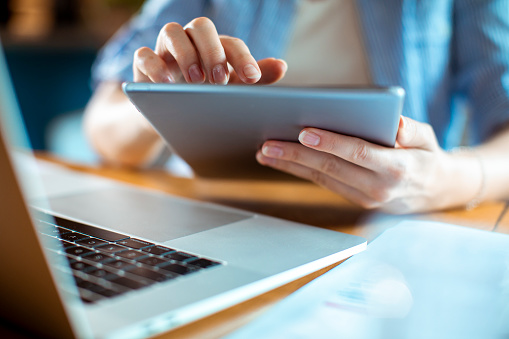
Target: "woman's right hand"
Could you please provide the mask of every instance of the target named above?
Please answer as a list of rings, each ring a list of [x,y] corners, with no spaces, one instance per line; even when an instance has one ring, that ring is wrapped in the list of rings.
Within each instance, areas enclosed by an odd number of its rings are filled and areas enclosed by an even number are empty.
[[[194,83],[198,84],[208,80],[211,84],[243,83],[248,84],[269,84],[279,81],[285,74],[287,66],[283,60],[272,58],[256,61],[243,41],[237,38],[218,34],[214,24],[209,18],[201,17],[193,20],[184,27],[174,22],[166,24],[161,30],[158,36],[155,51],[147,47],[143,47],[135,51],[133,69],[135,82],[175,83],[180,82]]]

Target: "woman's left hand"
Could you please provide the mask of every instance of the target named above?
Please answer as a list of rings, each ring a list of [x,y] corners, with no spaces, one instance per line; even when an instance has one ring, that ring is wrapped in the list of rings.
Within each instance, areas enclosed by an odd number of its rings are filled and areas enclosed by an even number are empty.
[[[296,143],[270,140],[266,141],[256,156],[259,163],[314,182],[367,209],[377,208],[387,212],[400,214],[441,209],[455,205],[465,204],[475,196],[475,180],[471,179],[470,188],[466,191],[460,190],[463,196],[456,196],[454,187],[457,183],[455,176],[460,170],[458,157],[441,149],[431,126],[401,116],[395,148],[384,147],[353,137],[338,134],[314,128],[304,128],[299,135],[300,144]],[[463,161],[461,166],[468,165]]]

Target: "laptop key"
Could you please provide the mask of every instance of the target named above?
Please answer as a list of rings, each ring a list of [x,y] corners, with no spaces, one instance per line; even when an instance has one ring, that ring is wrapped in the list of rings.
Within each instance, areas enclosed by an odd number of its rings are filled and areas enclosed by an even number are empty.
[[[86,303],[93,303],[104,299],[104,297],[98,294],[92,292],[85,289],[80,288],[78,289],[81,300]]]
[[[93,237],[113,242],[124,239],[129,238],[127,235],[125,235],[96,227],[76,222],[66,219],[59,217],[53,217],[55,224],[80,233],[86,234]]]
[[[117,292],[94,283],[89,281],[84,280],[76,285],[81,288],[106,297],[111,297],[119,294],[119,292]]]
[[[93,268],[95,267],[91,265],[80,261],[76,261],[72,263],[71,262],[70,266],[73,270],[82,271],[84,271],[91,268]]]
[[[103,262],[102,264],[106,266],[112,267],[118,269],[126,269],[132,267],[133,267],[133,265],[125,261],[119,260],[112,260],[114,261]]]
[[[90,250],[83,247],[77,246],[76,247],[72,247],[65,249],[65,252],[71,255],[78,256],[78,257],[92,253],[94,252]]]
[[[73,242],[80,240],[87,239],[88,237],[88,236],[81,234],[73,232],[68,233],[62,234],[59,237],[60,239],[68,241]]]
[[[137,239],[133,238],[128,238],[130,239],[121,240],[116,242],[117,244],[131,248],[136,249],[141,249],[141,248],[150,246],[154,245],[154,244]]]
[[[83,259],[92,261],[97,263],[101,263],[107,260],[109,260],[113,259],[113,256],[107,254],[101,253],[92,253],[94,254],[90,254],[83,258]]]
[[[170,274],[165,274],[158,272],[153,271],[148,269],[139,267],[134,267],[136,268],[131,269],[125,272],[127,273],[139,276],[150,279],[157,282],[160,282],[172,279],[174,276]]]
[[[142,252],[131,250],[126,250],[128,251],[124,251],[116,253],[115,255],[122,257],[126,259],[134,260],[137,258],[143,257],[148,255]]]
[[[185,275],[193,272],[194,270],[193,268],[186,266],[178,264],[171,264],[164,266],[160,266],[159,269],[162,270],[181,275]]]
[[[73,275],[73,277],[75,281],[76,284],[78,284],[84,281],[85,281],[85,280],[81,278],[76,275]]]
[[[107,244],[107,242],[105,241],[94,238],[89,238],[77,241],[76,242],[76,243],[84,246],[91,247],[95,247]]]
[[[183,261],[187,259],[196,258],[198,257],[196,257],[191,255],[183,252],[172,252],[174,253],[165,254],[164,257],[174,260],[179,261]]]
[[[90,304],[98,300],[95,300],[91,299],[86,296],[84,296],[81,294],[80,293],[80,298],[83,303]]]
[[[76,281],[76,285],[81,288],[88,290],[90,290],[95,286],[100,286],[95,284],[94,283],[84,279],[80,278]]]
[[[203,258],[198,259],[193,261],[186,261],[187,264],[195,266],[202,268],[206,268],[214,266],[220,265],[220,263]]]
[[[170,261],[170,259],[167,259],[155,257],[144,257],[146,258],[137,259],[137,262],[150,266],[156,266],[162,264],[171,262]]]
[[[95,291],[94,292],[101,295],[105,297],[114,297],[123,293],[122,291],[116,291],[108,289],[101,289],[103,290]]]
[[[152,247],[147,247],[142,249],[143,252],[145,252],[156,255],[162,255],[171,252],[175,252],[175,250],[171,248],[169,248],[162,246],[150,246]]]
[[[113,244],[106,244],[108,245],[104,245],[96,247],[95,249],[102,252],[107,253],[112,253],[112,254],[117,252],[127,250],[127,248],[122,246],[120,246]]]
[[[113,273],[110,272],[106,270],[97,268],[95,268],[87,272],[87,274],[88,274],[95,277],[104,279],[108,279],[108,277],[113,276]]]
[[[112,282],[122,286],[126,287],[130,289],[134,289],[135,290],[149,285],[124,277],[119,277],[111,280],[110,281]]]

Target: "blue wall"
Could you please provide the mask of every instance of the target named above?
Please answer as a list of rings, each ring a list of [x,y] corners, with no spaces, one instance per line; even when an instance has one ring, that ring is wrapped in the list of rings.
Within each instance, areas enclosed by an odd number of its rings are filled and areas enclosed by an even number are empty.
[[[91,94],[90,81],[90,69],[96,54],[96,50],[75,48],[71,49],[58,48],[46,49],[31,47],[12,47],[6,46],[5,52],[12,79],[31,142],[34,149],[47,149],[46,135],[48,124],[54,118],[66,113],[84,108]]]

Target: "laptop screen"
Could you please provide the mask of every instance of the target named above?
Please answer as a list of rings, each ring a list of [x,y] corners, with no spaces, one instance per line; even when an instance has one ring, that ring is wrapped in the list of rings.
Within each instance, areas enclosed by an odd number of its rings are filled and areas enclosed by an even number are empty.
[[[26,171],[25,166],[36,166],[10,79],[1,44],[0,45],[0,222],[0,262],[3,272],[0,281],[0,317],[31,332],[45,334],[51,333],[57,337],[85,336],[90,333],[71,275],[66,275],[55,269],[48,263],[57,264],[63,263],[61,259],[44,250],[37,232],[35,232],[34,222],[26,202],[28,196],[42,196],[43,189],[42,183],[34,171]]]

